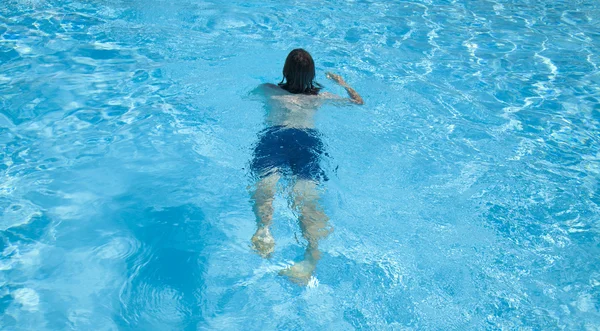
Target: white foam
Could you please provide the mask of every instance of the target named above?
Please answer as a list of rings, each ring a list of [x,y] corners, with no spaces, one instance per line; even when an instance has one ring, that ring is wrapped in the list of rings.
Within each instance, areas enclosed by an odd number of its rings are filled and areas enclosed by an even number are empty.
[[[68,319],[70,323],[71,322],[73,326],[78,326],[89,325],[90,319],[93,315],[93,312],[89,310],[83,309],[75,309],[71,311],[70,311],[68,315]]]
[[[463,42],[463,45],[467,47],[468,50],[471,55],[471,56],[475,57],[475,56],[474,52],[478,49],[478,45],[476,43],[468,41],[464,41],[466,42]]]
[[[2,220],[0,222],[0,229],[5,230],[9,228],[16,227],[26,224],[30,223],[33,218],[41,216],[42,214],[38,207],[28,201],[20,201],[19,203],[15,203],[5,210]],[[0,185],[0,193],[4,193],[3,187]],[[6,192],[11,193],[7,189]]]
[[[591,57],[593,56],[593,53],[590,52],[587,56],[586,58],[587,62],[591,64],[594,68],[596,70],[598,69],[596,63],[592,61]]]
[[[401,39],[404,41],[410,38],[411,38],[412,34],[415,31],[411,28],[408,32],[403,35]],[[410,22],[409,25],[410,27]]]
[[[25,266],[32,266],[39,265],[40,263],[41,258],[40,253],[40,249],[38,248],[33,248],[29,250],[24,252],[19,256],[18,257],[18,263]]]
[[[583,312],[591,312],[595,311],[594,303],[590,294],[587,293],[580,295],[576,302],[572,304],[579,310]]]
[[[279,264],[271,264],[265,263],[258,268],[253,270],[253,274],[250,278],[243,280],[238,281],[233,287],[245,287],[255,283],[263,277],[268,274],[274,274],[294,264],[291,260],[286,264],[281,263]]]
[[[435,49],[439,49],[439,44],[438,46],[434,39],[438,38],[438,35],[436,31],[438,29],[432,29],[434,30],[430,30],[427,35],[428,37],[428,43],[433,46],[434,46]]]
[[[550,59],[537,53],[536,52],[534,56],[538,58],[548,67],[550,71],[550,75],[548,77],[550,81],[554,81],[558,72],[558,69]]]
[[[24,309],[29,310],[37,310],[39,303],[39,297],[38,293],[34,290],[30,288],[23,288],[13,291],[12,295],[16,302],[22,305]]]
[[[500,132],[515,131],[522,131],[523,129],[523,127],[521,121],[514,119],[510,118],[508,123],[504,124],[499,130]]]
[[[524,156],[533,154],[533,152],[534,146],[532,142],[528,140],[521,140],[514,156],[508,159],[516,161],[519,160]]]
[[[470,55],[470,57],[474,58],[478,64],[482,64],[479,62],[482,60],[478,57],[477,57],[475,53],[479,47],[476,43],[471,41],[472,38],[470,38],[470,39],[463,42],[462,45],[466,47]]]
[[[115,43],[111,42],[95,42],[92,44],[94,48],[104,50],[111,50],[120,49],[119,45]]]
[[[307,284],[307,288],[317,288],[319,286],[319,282],[317,278],[315,276],[311,276],[311,277],[308,283]]]
[[[17,45],[15,48],[17,52],[19,52],[21,55],[28,54],[32,52],[32,49],[29,47],[22,45]]]
[[[98,248],[96,254],[101,259],[123,259],[127,257],[136,252],[139,248],[139,243],[135,239],[131,238],[121,237],[116,237],[118,238],[113,238],[110,242]]]

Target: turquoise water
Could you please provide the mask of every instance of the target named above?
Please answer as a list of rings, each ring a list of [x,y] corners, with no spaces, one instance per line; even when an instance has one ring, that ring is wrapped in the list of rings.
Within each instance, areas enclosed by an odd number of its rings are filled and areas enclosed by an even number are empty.
[[[318,1],[2,0],[0,14],[0,328],[6,330],[104,330],[375,329],[379,330],[600,329],[600,70],[600,5],[593,1]],[[249,247],[255,224],[247,187],[253,183],[247,169],[258,134],[264,127],[264,105],[248,95],[259,83],[278,82],[286,54],[295,47],[307,48],[316,60],[318,80],[332,93],[344,92],[324,77],[326,70],[341,74],[365,98],[366,106],[323,106],[315,119],[330,156],[324,165],[329,178],[321,201],[335,230],[322,244],[323,258],[309,287],[298,286],[276,274],[303,254],[304,244],[294,214],[288,209],[285,184],[275,202],[276,252],[271,260],[263,260]]]

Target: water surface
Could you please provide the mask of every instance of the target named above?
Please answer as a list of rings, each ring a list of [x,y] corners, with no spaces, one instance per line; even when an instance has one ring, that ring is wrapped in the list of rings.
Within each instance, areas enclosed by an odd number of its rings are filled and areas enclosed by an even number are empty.
[[[593,1],[316,1],[4,0],[0,6],[0,326],[5,330],[223,329],[441,329],[600,329],[600,84],[600,5]],[[323,256],[311,287],[300,287],[277,275],[277,271],[302,255],[303,245],[295,216],[287,207],[286,188],[277,196],[275,222],[276,253],[271,260],[263,260],[248,247],[255,225],[247,188],[252,183],[247,169],[257,135],[264,127],[264,105],[248,95],[259,83],[279,81],[285,55],[296,46],[308,49],[316,60],[318,80],[336,94],[344,91],[325,79],[324,71],[340,73],[366,99],[365,107],[324,106],[315,119],[331,158],[323,164],[329,176],[322,202],[335,230],[322,244]]]

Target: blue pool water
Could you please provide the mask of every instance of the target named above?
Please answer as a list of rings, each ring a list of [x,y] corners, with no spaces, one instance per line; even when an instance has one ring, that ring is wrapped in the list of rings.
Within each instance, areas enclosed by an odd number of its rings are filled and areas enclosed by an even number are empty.
[[[600,5],[595,1],[361,1],[322,1],[2,0],[0,10],[0,330],[240,330],[326,330],[373,329],[381,330],[600,329]],[[300,287],[277,275],[279,270],[302,256],[304,245],[294,214],[288,208],[285,184],[275,202],[276,252],[271,260],[263,260],[249,248],[255,224],[247,186],[253,184],[247,169],[257,135],[264,127],[264,104],[248,95],[259,83],[280,81],[284,57],[296,46],[308,49],[316,60],[318,80],[332,93],[344,92],[324,77],[326,70],[341,74],[365,98],[365,107],[325,105],[315,119],[330,156],[324,165],[330,178],[321,201],[335,231],[322,243],[323,256],[310,287]]]

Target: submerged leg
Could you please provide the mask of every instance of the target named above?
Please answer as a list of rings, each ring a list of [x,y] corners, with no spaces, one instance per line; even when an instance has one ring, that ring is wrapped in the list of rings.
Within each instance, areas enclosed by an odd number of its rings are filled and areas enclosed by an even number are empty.
[[[275,244],[274,239],[271,234],[269,228],[271,226],[273,214],[273,202],[276,190],[277,183],[280,178],[279,174],[274,173],[263,178],[256,184],[256,188],[252,195],[253,206],[253,210],[256,216],[257,225],[257,229],[251,240],[253,248],[263,257],[267,258],[273,253]]]
[[[306,284],[310,279],[321,256],[318,246],[318,242],[332,232],[332,228],[328,226],[328,218],[319,203],[319,195],[317,183],[311,180],[298,180],[293,189],[293,206],[299,213],[299,219],[303,237],[309,242],[303,260],[297,262],[289,268],[282,270],[281,274],[288,276],[291,280],[300,284]]]

